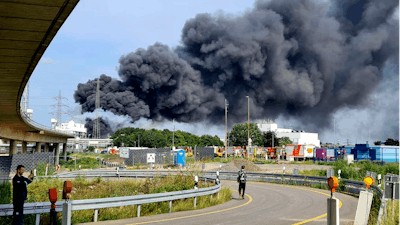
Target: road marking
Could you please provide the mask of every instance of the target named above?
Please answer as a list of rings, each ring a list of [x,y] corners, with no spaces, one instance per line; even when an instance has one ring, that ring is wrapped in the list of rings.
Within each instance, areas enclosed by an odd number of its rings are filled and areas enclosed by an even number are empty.
[[[327,216],[327,213],[326,213],[319,216],[309,219],[302,221],[298,223],[292,224],[293,225],[299,225],[314,221]],[[312,190],[309,188],[302,188],[294,186],[288,186],[286,187],[297,189],[309,191],[321,194],[330,197],[330,194],[327,194],[319,191],[313,190]],[[253,183],[264,184],[264,185],[269,183],[252,182],[247,182],[249,183]],[[339,210],[342,206],[342,203],[339,199]]]
[[[180,219],[184,219],[189,218],[196,217],[200,216],[213,214],[227,211],[245,206],[249,204],[253,201],[253,199],[250,195],[246,194],[245,195],[249,197],[249,200],[244,204],[237,206],[221,210],[210,212],[193,215],[187,216],[177,217],[166,219],[157,220],[153,221],[141,222],[137,223],[127,224],[125,225],[134,225],[145,224],[162,222],[174,220]]]

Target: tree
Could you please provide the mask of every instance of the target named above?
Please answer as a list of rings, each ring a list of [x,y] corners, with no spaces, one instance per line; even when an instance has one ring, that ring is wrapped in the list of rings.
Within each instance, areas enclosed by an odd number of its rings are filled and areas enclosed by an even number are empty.
[[[292,144],[292,141],[288,138],[290,137],[282,137],[283,138],[280,138],[279,143],[280,147],[282,145],[288,146],[286,145]]]
[[[93,152],[95,148],[92,146],[90,146],[88,150],[91,152]]]
[[[247,122],[242,124],[235,124],[232,129],[232,130],[229,134],[230,145],[235,146],[247,146],[248,144],[248,139],[247,141],[248,135],[248,126]],[[263,136],[256,123],[250,123],[250,137],[252,140],[252,145],[255,146],[263,146]]]
[[[389,138],[385,141],[384,145],[393,146],[399,146],[399,140],[396,140]]]
[[[274,146],[279,146],[280,144],[280,138],[277,138],[276,133],[272,131],[269,131],[261,133],[263,134],[263,146],[266,147],[272,147],[272,136],[274,136]]]
[[[381,141],[376,141],[375,140],[374,145],[381,145]]]

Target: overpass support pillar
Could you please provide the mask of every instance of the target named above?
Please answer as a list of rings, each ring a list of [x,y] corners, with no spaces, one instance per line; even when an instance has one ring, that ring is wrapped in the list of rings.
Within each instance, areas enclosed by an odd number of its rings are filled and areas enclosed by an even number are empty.
[[[67,154],[67,143],[63,143],[63,152],[64,160],[66,160]]]
[[[36,142],[36,152],[41,152],[41,144],[43,143],[39,142]]]
[[[9,150],[9,154],[10,156],[17,153],[17,144],[15,140],[10,140]]]
[[[59,163],[59,159],[60,147],[60,143],[55,143],[55,165],[58,165]]]
[[[26,141],[22,141],[22,154],[26,154],[27,152],[27,142]]]
[[[50,145],[48,144],[50,143],[45,143],[44,150],[44,152],[49,152]]]

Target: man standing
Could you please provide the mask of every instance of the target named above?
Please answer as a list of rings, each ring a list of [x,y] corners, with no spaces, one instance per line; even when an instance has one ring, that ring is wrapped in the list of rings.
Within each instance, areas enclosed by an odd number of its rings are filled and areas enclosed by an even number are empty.
[[[247,176],[245,170],[245,166],[243,165],[242,164],[241,169],[238,173],[238,177],[237,180],[239,183],[239,199],[244,199],[245,189],[246,184],[246,180]]]
[[[25,170],[23,165],[18,165],[17,168],[17,174],[14,176],[13,181],[13,205],[14,209],[13,216],[13,224],[16,225],[22,225],[23,223],[24,218],[23,213],[24,202],[27,198],[27,185],[31,183],[33,179],[34,175],[32,171],[28,178],[24,177],[23,174]]]

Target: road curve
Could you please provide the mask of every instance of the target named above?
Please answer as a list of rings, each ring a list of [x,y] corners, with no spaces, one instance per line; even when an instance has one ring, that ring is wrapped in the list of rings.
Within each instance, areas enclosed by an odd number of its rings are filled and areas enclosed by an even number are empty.
[[[107,221],[92,222],[83,224],[127,225],[142,224],[155,224],[159,225],[172,224],[176,225],[195,224],[249,224],[253,225],[260,224],[286,225],[291,224],[326,224],[327,198],[331,195],[329,191],[299,186],[286,185],[258,182],[248,182],[246,188],[246,196],[245,200],[239,200],[237,190],[238,184],[233,181],[222,181],[222,186],[232,187],[233,199],[226,203],[199,210],[195,210],[135,218]],[[353,224],[358,200],[357,198],[343,194],[335,193],[335,197],[339,198],[343,204],[340,210],[340,224],[346,225]]]

